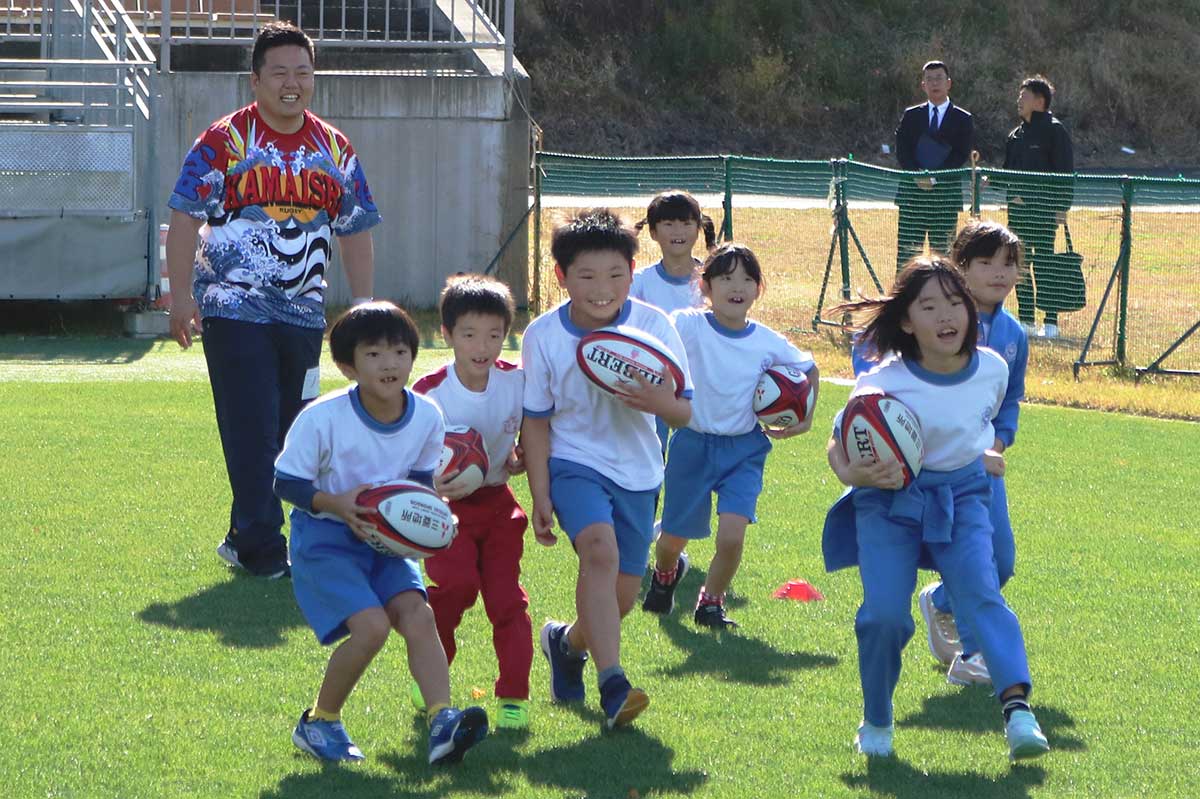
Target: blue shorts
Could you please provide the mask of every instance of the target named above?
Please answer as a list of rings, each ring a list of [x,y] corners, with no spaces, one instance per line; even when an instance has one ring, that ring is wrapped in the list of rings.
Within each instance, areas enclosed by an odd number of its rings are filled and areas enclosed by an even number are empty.
[[[380,554],[353,535],[347,526],[339,521],[315,518],[303,511],[293,510],[291,516],[290,552],[293,589],[300,609],[321,643],[328,645],[349,634],[345,621],[357,612],[374,607],[382,607],[395,596],[406,591],[419,591],[425,596],[424,582],[417,561]]]
[[[551,497],[559,524],[573,543],[578,535],[590,525],[601,523],[613,527],[618,548],[620,573],[640,576],[646,572],[649,548],[653,535],[654,516],[658,490],[632,491],[623,488],[595,470],[568,460],[550,458],[549,463]]]
[[[683,427],[672,434],[666,468],[662,530],[668,534],[687,539],[705,539],[711,534],[712,492],[717,494],[717,513],[737,514],[754,523],[757,500],[763,488],[763,472],[766,458],[772,447],[770,440],[759,428],[745,434],[733,436],[705,434]]]

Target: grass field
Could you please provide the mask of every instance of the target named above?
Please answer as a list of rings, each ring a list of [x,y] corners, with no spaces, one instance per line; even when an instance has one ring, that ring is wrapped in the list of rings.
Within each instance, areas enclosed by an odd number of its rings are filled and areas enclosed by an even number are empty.
[[[1056,342],[1032,341],[1027,396],[1030,401],[1200,420],[1200,379],[1193,377],[1147,376],[1136,384],[1128,371],[1104,366],[1083,367],[1077,382],[1071,369],[1090,330],[1119,252],[1120,216],[1118,210],[1072,210],[1071,223],[1075,248],[1084,255],[1084,272],[1088,287],[1088,308],[1060,318],[1062,338]],[[849,375],[848,347],[841,331],[825,326],[812,332],[830,247],[831,219],[828,209],[734,208],[734,238],[751,246],[765,269],[768,290],[751,315],[789,336],[799,345],[815,352],[824,372],[827,363]],[[1135,215],[1128,308],[1127,367],[1146,367],[1200,318],[1200,254],[1194,246],[1200,214],[1143,212]],[[894,274],[896,245],[896,209],[851,208],[851,221],[885,290]],[[568,209],[548,208],[543,211],[542,272],[537,281],[543,308],[563,298],[553,276],[548,237],[556,222]],[[1116,359],[1116,297],[1115,291],[1100,319],[1088,361]],[[1186,341],[1164,363],[1162,368],[1200,370],[1200,338],[1197,334]],[[850,282],[852,292],[876,293],[869,274],[852,243]],[[835,253],[824,309],[840,301],[841,261]],[[638,265],[652,264],[661,257],[657,246],[643,230]],[[643,218],[645,206],[617,209],[631,221]],[[723,215],[720,207],[704,209],[719,225]],[[1003,222],[1005,215],[989,212],[983,216]],[[1010,296],[1007,307],[1016,314],[1016,296]],[[1060,231],[1059,249],[1065,248]]]
[[[613,797],[1032,797],[1195,796],[1200,790],[1193,749],[1200,732],[1195,700],[1200,674],[1196,523],[1200,481],[1192,459],[1200,441],[1197,424],[1040,406],[1024,408],[1020,438],[1009,459],[1009,487],[1018,545],[1017,574],[1005,594],[1022,619],[1037,688],[1034,699],[1054,752],[1032,765],[1009,767],[996,704],[984,691],[948,687],[918,636],[906,651],[897,701],[897,758],[868,765],[848,745],[861,710],[852,619],[861,595],[856,572],[823,573],[819,548],[820,521],[840,489],[824,464],[821,434],[779,443],[768,462],[767,485],[730,608],[742,629],[719,636],[698,630],[685,612],[663,620],[635,611],[624,626],[625,666],[652,697],[652,706],[632,729],[602,735],[590,670],[588,707],[576,711],[548,705],[546,663],[534,657],[532,727],[526,734],[495,733],[453,771],[426,767],[424,731],[409,707],[402,641],[393,638],[346,706],[345,719],[369,760],[359,768],[325,767],[295,751],[288,738],[297,716],[311,702],[327,657],[302,622],[287,582],[262,582],[230,573],[213,553],[223,531],[228,492],[201,353],[116,339],[0,339],[0,401],[8,420],[0,477],[0,582],[3,598],[1,772],[10,797]],[[529,536],[524,568],[534,622],[571,616],[575,559],[566,544],[542,549]],[[478,608],[467,616],[452,677],[456,702],[489,701],[495,666],[486,619]],[[773,589],[790,578],[807,578],[825,594],[826,601],[804,604],[771,599]],[[708,542],[692,547],[695,570],[680,589],[684,607],[695,598],[712,550]],[[824,429],[848,390],[825,385],[816,426]],[[418,373],[446,360],[445,350],[426,350]]]

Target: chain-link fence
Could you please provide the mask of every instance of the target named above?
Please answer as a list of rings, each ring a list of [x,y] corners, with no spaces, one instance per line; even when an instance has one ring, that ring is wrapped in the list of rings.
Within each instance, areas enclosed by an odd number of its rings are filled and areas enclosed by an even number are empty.
[[[1048,357],[1059,357],[1075,367],[1115,363],[1142,371],[1200,374],[1200,232],[1200,181],[1120,176],[1023,173],[983,168],[914,174],[850,161],[789,161],[732,156],[669,158],[613,158],[537,153],[530,298],[538,311],[562,299],[549,253],[549,231],[565,210],[599,204],[619,209],[633,222],[641,219],[653,194],[672,187],[694,193],[725,238],[744,242],[756,251],[767,273],[767,292],[755,315],[780,330],[813,329],[843,322],[826,311],[843,299],[888,288],[899,263],[924,249],[945,250],[955,231],[973,215],[1007,224],[1025,244],[1027,269],[1006,307],[1029,326],[1031,341]],[[639,263],[653,263],[660,255],[644,230]]]

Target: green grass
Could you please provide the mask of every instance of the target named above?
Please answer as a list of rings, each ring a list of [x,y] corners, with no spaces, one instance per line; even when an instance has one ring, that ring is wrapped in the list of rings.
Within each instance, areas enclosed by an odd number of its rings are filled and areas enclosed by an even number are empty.
[[[856,572],[823,573],[819,544],[822,516],[840,490],[825,464],[820,433],[776,444],[730,611],[743,627],[719,637],[697,629],[684,612],[663,620],[635,611],[623,626],[624,665],[652,697],[652,708],[630,729],[602,735],[590,669],[588,707],[577,711],[548,705],[546,663],[535,656],[531,730],[490,736],[458,769],[431,771],[425,764],[425,737],[408,704],[403,643],[394,637],[349,701],[344,717],[369,760],[358,768],[327,768],[295,751],[288,736],[297,716],[312,700],[329,652],[316,644],[294,605],[290,585],[234,576],[215,556],[229,497],[201,354],[160,344],[128,353],[129,342],[3,340],[0,348],[0,403],[7,417],[0,483],[1,651],[0,769],[11,797],[618,797],[1080,797],[1191,796],[1200,791],[1192,750],[1200,732],[1194,705],[1200,665],[1194,508],[1200,507],[1197,424],[1039,406],[1024,408],[1020,438],[1009,459],[1009,489],[1018,541],[1017,575],[1005,593],[1022,620],[1036,684],[1035,705],[1055,751],[1033,765],[1009,767],[996,703],[982,691],[948,687],[918,636],[908,647],[896,700],[898,758],[869,765],[848,747],[861,707],[852,622],[861,593]],[[547,550],[528,537],[524,564],[534,623],[572,615],[575,559],[565,541]],[[490,696],[495,667],[486,617],[476,608],[466,619],[452,678],[457,703]],[[773,600],[770,592],[792,577],[809,579],[827,600],[805,604]],[[696,571],[681,587],[681,605],[694,601],[713,548],[705,541],[691,548]],[[816,427],[825,429],[847,389],[826,385]],[[426,350],[418,373],[446,359],[446,350]],[[17,361],[15,352],[41,348],[41,357]]]

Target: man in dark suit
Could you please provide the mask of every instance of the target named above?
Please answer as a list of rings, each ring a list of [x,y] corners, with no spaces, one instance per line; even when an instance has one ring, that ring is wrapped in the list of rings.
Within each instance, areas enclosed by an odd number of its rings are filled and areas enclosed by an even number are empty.
[[[923,66],[921,85],[928,102],[907,108],[896,131],[897,157],[901,167],[909,171],[957,169],[965,165],[974,144],[973,120],[970,113],[954,105],[949,98],[951,80],[948,68],[942,61],[929,61]],[[896,197],[899,213],[897,260],[898,270],[908,259],[921,252],[928,234],[930,249],[946,252],[954,238],[959,213],[963,208],[962,177],[957,176],[905,176],[901,178]]]

